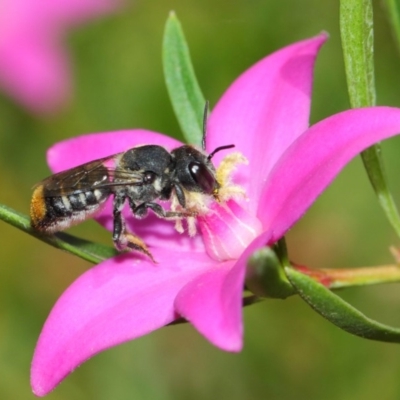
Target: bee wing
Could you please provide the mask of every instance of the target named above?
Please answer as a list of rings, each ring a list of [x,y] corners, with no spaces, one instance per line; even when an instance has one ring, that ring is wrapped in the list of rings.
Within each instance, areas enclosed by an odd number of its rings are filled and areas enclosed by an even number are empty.
[[[83,192],[91,190],[116,186],[133,185],[138,185],[143,183],[143,174],[138,171],[128,171],[112,167],[107,167],[105,163],[112,160],[115,156],[112,156],[86,163],[68,170],[57,173],[49,177],[38,183],[35,187],[42,185],[46,191],[46,196],[57,196]]]

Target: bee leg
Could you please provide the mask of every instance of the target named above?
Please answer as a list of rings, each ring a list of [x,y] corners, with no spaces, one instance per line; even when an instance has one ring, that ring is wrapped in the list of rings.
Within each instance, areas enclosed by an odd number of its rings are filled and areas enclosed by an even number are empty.
[[[179,203],[181,206],[181,207],[185,208],[186,206],[186,198],[183,189],[179,184],[175,184],[174,186],[175,190],[175,193]]]
[[[162,206],[157,203],[149,202],[145,202],[141,204],[132,208],[132,211],[137,218],[142,218],[147,215],[148,209],[151,209],[155,214],[161,218],[166,219],[172,219],[183,218],[195,215],[191,212],[166,211]]]
[[[124,249],[124,247],[120,245],[120,238],[125,230],[125,224],[121,213],[124,205],[125,197],[117,195],[115,195],[113,205],[113,235],[112,237],[116,248],[120,251]]]
[[[118,251],[122,251],[128,249],[138,251],[146,255],[155,263],[155,261],[151,253],[148,249],[145,243],[137,236],[127,232],[125,226],[125,222],[122,216],[122,211],[125,200],[125,196],[117,195],[114,197],[113,214],[113,238],[114,244]]]

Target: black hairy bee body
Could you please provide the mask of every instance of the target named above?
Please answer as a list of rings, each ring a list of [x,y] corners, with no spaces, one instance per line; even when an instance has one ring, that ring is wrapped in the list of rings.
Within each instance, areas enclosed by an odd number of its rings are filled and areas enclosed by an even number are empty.
[[[193,211],[186,209],[187,197],[190,193],[199,193],[212,196],[217,199],[220,185],[216,178],[216,172],[211,160],[214,154],[221,150],[233,147],[233,145],[219,147],[208,155],[192,146],[186,145],[178,147],[170,152],[158,145],[145,145],[132,148],[125,152],[102,158],[50,176],[35,186],[32,198],[30,211],[32,227],[44,233],[56,233],[95,215],[102,207],[110,196],[113,196],[113,241],[118,250],[130,249],[139,251],[153,258],[142,239],[126,231],[122,211],[127,202],[132,213],[136,218],[143,218],[150,210],[161,218],[170,219],[186,218],[194,215]],[[180,207],[179,211],[166,210],[157,201],[159,200],[174,200]]]

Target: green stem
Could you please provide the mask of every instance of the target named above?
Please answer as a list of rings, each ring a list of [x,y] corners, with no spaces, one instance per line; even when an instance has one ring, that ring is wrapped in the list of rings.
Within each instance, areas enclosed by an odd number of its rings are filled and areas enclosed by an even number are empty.
[[[374,106],[376,102],[373,56],[373,16],[371,0],[340,0],[340,26],[350,103],[353,108]],[[368,176],[378,198],[379,202],[396,233],[400,238],[400,217],[393,198],[390,192],[381,157],[381,146],[377,144],[362,152],[361,156]]]
[[[118,254],[116,250],[110,247],[102,245],[64,233],[59,233],[55,235],[45,235],[33,229],[31,226],[29,217],[12,209],[4,205],[0,204],[0,219],[7,223],[40,240],[56,248],[61,249],[77,256],[85,260],[96,264],[114,256]]]
[[[286,241],[285,237],[283,237],[277,241],[274,246],[275,250],[276,253],[280,261],[281,265],[285,267],[291,265],[288,254],[287,248]]]
[[[292,264],[292,267],[298,271],[312,278],[313,280],[322,284],[329,289],[338,289],[348,287],[371,285],[378,284],[398,282],[400,281],[400,267],[397,265],[386,265],[369,267],[340,269],[313,269],[303,266]]]

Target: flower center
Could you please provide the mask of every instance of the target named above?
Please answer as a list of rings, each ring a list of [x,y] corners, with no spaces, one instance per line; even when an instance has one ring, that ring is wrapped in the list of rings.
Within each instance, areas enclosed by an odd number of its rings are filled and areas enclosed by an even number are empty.
[[[218,203],[214,202],[209,208],[207,214],[198,216],[197,220],[208,254],[214,259],[218,261],[223,261],[233,259],[238,259],[239,257],[247,247],[262,231],[262,227],[261,223],[255,216],[251,215],[234,200],[230,200],[223,203]]]

